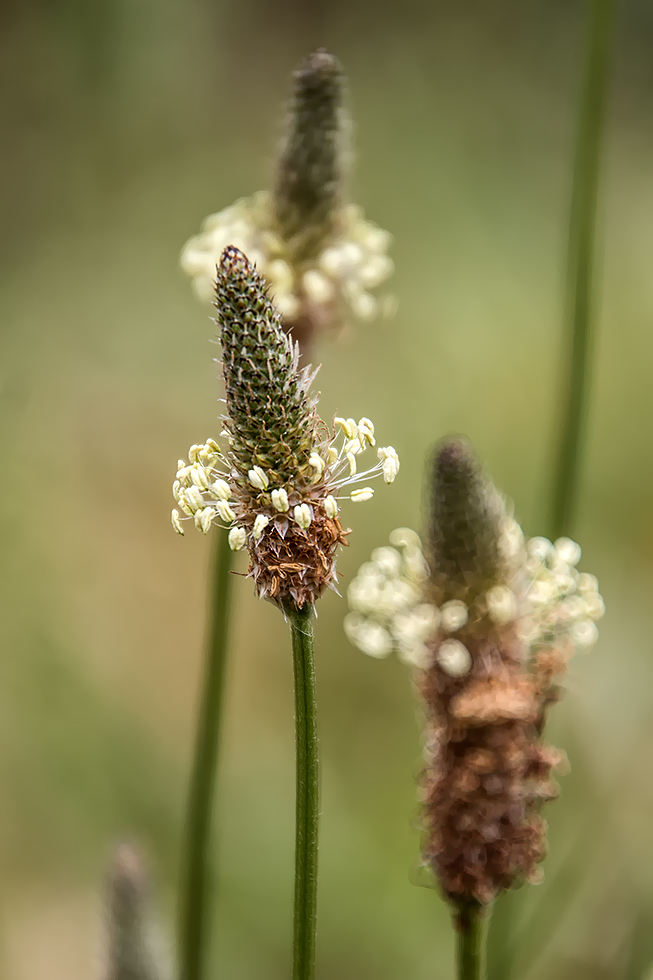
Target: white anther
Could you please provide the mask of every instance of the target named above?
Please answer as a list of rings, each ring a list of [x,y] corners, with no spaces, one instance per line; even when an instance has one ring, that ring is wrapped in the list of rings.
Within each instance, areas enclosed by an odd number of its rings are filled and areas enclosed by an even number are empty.
[[[177,509],[173,509],[171,513],[171,522],[173,527],[177,533],[183,536],[184,532],[183,528],[181,524],[179,511]]]
[[[246,543],[246,532],[244,528],[237,526],[229,530],[228,539],[229,546],[232,551],[237,551],[242,550]]]
[[[319,257],[319,265],[326,274],[332,278],[337,278],[341,274],[343,263],[343,257],[339,248],[331,247],[324,250]]]
[[[212,507],[204,507],[203,511],[198,511],[195,517],[195,523],[204,534],[207,534],[212,524],[213,519],[216,515],[216,510]],[[198,517],[199,519],[199,526],[198,523]]]
[[[351,268],[356,267],[361,261],[363,256],[363,252],[360,246],[353,242],[347,241],[342,245],[340,250],[342,258],[343,264]]]
[[[201,489],[208,489],[210,485],[210,480],[207,475],[205,468],[198,464],[196,464],[191,467],[190,475],[192,483],[197,487]]]
[[[349,452],[346,454],[346,458],[349,464],[350,476],[351,478],[356,474],[357,470],[357,466],[355,457],[353,453]]]
[[[309,270],[303,276],[302,281],[304,289],[309,299],[318,304],[324,303],[330,300],[334,294],[334,290],[333,283],[324,275],[316,270]]]
[[[453,639],[448,639],[441,644],[436,654],[436,658],[440,666],[445,673],[452,677],[462,677],[469,673],[472,665],[472,658],[467,648],[460,641]]]
[[[374,550],[371,555],[371,561],[386,575],[393,577],[397,576],[401,567],[402,559],[400,553],[391,547],[385,546]]]
[[[224,501],[228,501],[232,497],[230,485],[224,479],[217,479],[209,488],[213,495],[219,499]]]
[[[357,427],[355,421],[352,419],[347,419],[336,417],[334,421],[335,426],[339,427],[349,440],[357,437]]]
[[[350,304],[355,315],[361,320],[367,321],[371,320],[377,315],[378,307],[376,299],[368,293],[363,291],[357,292],[350,296]]]
[[[261,538],[264,530],[270,522],[270,518],[260,513],[256,518],[252,533],[254,540],[257,541]]]
[[[359,420],[357,428],[358,430],[358,437],[362,447],[366,442],[373,447],[376,443],[374,436],[374,426],[372,422],[369,418],[364,417]]]
[[[600,619],[605,613],[605,605],[601,596],[597,593],[590,593],[585,596],[585,601],[589,614],[593,620]]]
[[[256,488],[260,490],[265,490],[268,486],[269,482],[266,472],[259,466],[255,466],[248,471],[248,478],[251,484]]]
[[[318,453],[314,452],[309,455],[309,464],[315,471],[317,478],[321,477],[325,468],[325,461]]]
[[[222,520],[229,523],[235,520],[235,514],[227,502],[219,499],[216,504],[217,512]]]
[[[202,445],[195,444],[191,446],[188,454],[190,463],[198,463],[199,453],[203,447]]]
[[[569,634],[572,642],[575,645],[582,648],[588,649],[594,645],[598,638],[598,630],[594,622],[586,620],[577,623],[573,626]]]
[[[184,464],[177,470],[176,477],[182,484],[184,486],[189,486],[189,479],[192,467],[188,466]]]
[[[215,455],[221,455],[220,446],[214,439],[210,438],[206,440],[206,445]]]
[[[598,579],[594,575],[587,573],[581,573],[578,578],[577,587],[579,592],[583,594],[592,593],[598,593]]]
[[[359,274],[360,280],[366,288],[374,288],[391,275],[394,269],[394,265],[391,259],[384,255],[380,255],[370,258],[361,269]]]
[[[391,544],[398,547],[408,547],[421,549],[421,540],[415,531],[409,528],[401,527],[392,531],[389,539]]]
[[[573,566],[577,565],[581,557],[581,547],[574,541],[567,537],[561,537],[554,542],[554,546],[560,559],[568,564]]]
[[[338,505],[335,499],[332,495],[328,495],[324,500],[324,508],[326,513],[329,518],[334,519],[337,517],[339,509],[338,510]]]
[[[275,293],[278,290],[285,292],[291,292],[293,285],[293,274],[291,266],[287,262],[282,259],[276,259],[268,264],[267,273],[266,273],[270,280],[273,284]]]
[[[527,548],[529,555],[542,561],[543,561],[550,556],[553,550],[553,546],[548,539],[540,536],[532,538],[528,542]]]
[[[179,498],[179,495],[181,491],[181,484],[179,480],[174,480],[172,487],[172,492],[174,497],[178,502]]]
[[[287,491],[283,488],[272,490],[271,494],[272,502],[275,509],[280,512],[287,512],[289,509],[289,504]]]
[[[452,600],[443,604],[441,608],[441,620],[444,631],[448,633],[452,633],[463,627],[467,623],[469,613],[466,605],[462,602],[458,600]]]
[[[514,621],[517,615],[517,600],[512,590],[504,586],[499,585],[490,589],[486,594],[486,599],[489,619],[497,625],[502,625]]]
[[[193,485],[185,490],[185,499],[187,504],[193,513],[199,509],[203,508],[205,506],[205,502],[201,492],[200,492],[199,488]]]
[[[388,484],[393,483],[400,469],[400,464],[398,455],[392,446],[387,447],[380,447],[377,454],[382,463],[382,470],[384,481]]]
[[[312,520],[312,516],[310,508],[306,503],[294,507],[293,514],[294,518],[298,525],[304,529],[308,528],[310,525]]]
[[[186,490],[181,489],[177,498],[177,501],[182,511],[188,516],[193,516],[194,510],[189,504],[186,498]]]
[[[326,461],[327,465],[331,465],[337,460],[339,455],[338,451],[335,447],[331,446],[327,451],[326,457]]]
[[[374,493],[373,488],[365,487],[352,491],[349,499],[353,502],[364,502],[372,498]]]
[[[366,654],[375,658],[385,658],[391,653],[393,646],[392,638],[386,630],[379,624],[371,620],[367,620],[356,614],[350,614],[345,618],[344,625],[345,631],[350,641]]]
[[[182,470],[186,468],[187,464],[185,460],[181,459],[178,460],[177,468],[178,470]]]

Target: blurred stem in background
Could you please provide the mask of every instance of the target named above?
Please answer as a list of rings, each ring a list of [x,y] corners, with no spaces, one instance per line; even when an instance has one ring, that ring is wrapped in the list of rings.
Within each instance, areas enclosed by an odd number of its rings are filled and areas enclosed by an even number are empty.
[[[577,499],[583,437],[587,419],[591,377],[593,295],[596,218],[600,165],[600,156],[607,89],[613,0],[587,0],[587,46],[579,109],[569,222],[566,281],[564,350],[561,369],[562,389],[558,441],[556,446],[550,515],[549,536],[552,540],[571,533]],[[488,980],[511,980],[514,964],[514,918],[518,893],[506,892],[496,902],[492,918],[488,943]]]
[[[221,721],[221,716],[231,601],[231,573],[232,553],[226,533],[218,533],[214,543],[209,584],[209,602],[204,673],[200,695],[200,703],[188,800],[185,846],[180,887],[179,956],[181,980],[199,980],[203,976],[207,957],[207,932],[211,878],[210,836]]]
[[[588,35],[586,59],[579,113],[569,223],[565,312],[567,331],[562,368],[562,393],[559,438],[556,453],[549,536],[554,539],[571,531],[577,497],[583,436],[586,422],[591,378],[593,293],[596,217],[600,164],[600,155],[608,78],[610,33],[613,0],[588,0]]]
[[[315,965],[319,800],[319,774],[315,670],[313,646],[313,606],[307,603],[300,610],[286,603],[284,611],[291,628],[295,693],[296,753],[296,817],[293,937],[293,980],[313,980]]]
[[[484,957],[483,953],[485,933],[485,910],[479,903],[473,902],[460,904],[456,918],[457,952],[457,980],[479,980],[483,977]]]

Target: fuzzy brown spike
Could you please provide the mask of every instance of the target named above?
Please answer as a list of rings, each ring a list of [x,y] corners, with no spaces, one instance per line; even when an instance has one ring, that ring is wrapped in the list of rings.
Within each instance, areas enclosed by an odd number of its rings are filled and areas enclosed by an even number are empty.
[[[551,774],[561,755],[541,744],[540,737],[544,706],[550,693],[550,679],[539,669],[527,669],[528,650],[519,635],[519,621],[497,622],[491,616],[486,594],[490,588],[518,588],[514,570],[502,556],[501,535],[506,516],[502,499],[465,442],[451,439],[439,447],[435,457],[429,542],[430,590],[438,605],[454,599],[466,603],[468,620],[452,632],[441,627],[430,642],[430,666],[421,672],[420,685],[427,715],[426,766],[423,779],[424,857],[436,875],[446,896],[458,906],[471,902],[488,903],[519,878],[535,879],[546,850],[546,824],[538,813],[543,802],[558,795]],[[453,643],[469,660],[460,670],[448,670],[444,645]]]
[[[347,125],[343,107],[344,76],[340,65],[335,57],[324,49],[318,49],[309,56],[294,74],[294,92],[288,115],[286,139],[278,162],[273,202],[281,236],[287,243],[296,261],[303,262],[315,257],[333,230],[342,199],[346,155],[344,145]]]
[[[495,487],[483,472],[469,445],[462,438],[442,442],[435,455],[432,485],[431,508],[427,556],[433,572],[434,599],[437,605],[452,599],[473,600],[501,579],[503,565],[499,548],[501,525],[505,515],[503,502]]]

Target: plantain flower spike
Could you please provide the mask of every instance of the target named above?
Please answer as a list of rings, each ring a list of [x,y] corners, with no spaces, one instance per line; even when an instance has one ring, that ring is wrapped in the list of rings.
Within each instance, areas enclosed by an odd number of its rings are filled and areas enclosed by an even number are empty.
[[[183,535],[182,521],[190,520],[205,534],[215,522],[228,529],[232,550],[248,549],[250,557],[249,575],[254,579],[258,596],[301,607],[319,597],[327,586],[336,586],[335,552],[346,539],[339,518],[339,500],[348,499],[355,503],[370,499],[375,491],[365,484],[377,475],[392,484],[400,468],[397,454],[391,446],[376,448],[376,463],[359,471],[359,459],[377,444],[370,419],[335,418],[331,428],[317,415],[317,396],[310,391],[315,372],[299,366],[299,347],[283,329],[280,314],[269,297],[267,283],[239,249],[229,245],[222,254],[216,281],[216,307],[222,347],[226,410],[224,418],[224,449],[214,439],[191,447],[187,460],[180,460],[172,492],[178,504],[171,514],[174,528]]]
[[[346,184],[351,156],[349,145],[350,122],[344,106],[344,75],[337,59],[322,48],[310,55],[294,74],[294,88],[271,191],[260,191],[205,219],[201,232],[190,239],[183,248],[180,261],[201,299],[211,301],[216,267],[224,247],[231,243],[243,250],[268,281],[285,329],[291,330],[305,352],[316,329],[339,323],[345,303],[359,320],[372,320],[380,310],[389,311],[392,305],[391,297],[377,298],[371,292],[392,274],[393,264],[387,253],[392,236],[364,218],[361,208],[347,201]]]
[[[110,868],[106,890],[107,956],[106,980],[171,980],[171,971],[165,961],[161,942],[155,931],[151,916],[148,880],[139,855],[131,845],[122,844],[116,851]]]
[[[391,547],[378,548],[350,585],[346,631],[352,642],[373,657],[385,657],[396,651],[401,659],[415,667],[425,715],[425,765],[421,789],[423,812],[423,857],[437,877],[444,893],[462,914],[469,903],[487,904],[518,880],[538,881],[546,846],[546,825],[540,813],[543,804],[559,793],[552,774],[564,755],[541,741],[547,708],[560,697],[556,684],[574,651],[591,647],[598,635],[595,621],[604,614],[596,577],[577,571],[581,548],[567,537],[553,543],[539,536],[527,542],[506,504],[464,441],[457,439],[444,442],[436,451],[432,474],[428,536],[425,549],[414,531],[402,527],[391,533]]]

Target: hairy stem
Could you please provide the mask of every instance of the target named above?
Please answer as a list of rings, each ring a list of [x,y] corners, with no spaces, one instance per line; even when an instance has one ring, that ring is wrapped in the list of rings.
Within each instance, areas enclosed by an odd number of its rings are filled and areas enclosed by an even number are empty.
[[[459,905],[455,917],[457,940],[457,980],[484,980],[485,944],[486,939],[483,907],[477,902],[466,902]]]
[[[595,243],[595,232],[600,156],[608,77],[610,30],[612,18],[612,0],[588,0],[587,50],[579,113],[569,224],[566,293],[567,336],[559,434],[556,456],[551,513],[551,538],[570,533],[576,501],[580,467],[581,444],[586,420],[590,387],[592,344],[592,289]]]
[[[222,700],[227,652],[232,577],[230,571],[233,554],[229,546],[227,534],[223,532],[217,535],[212,556],[205,661],[187,808],[185,851],[183,859],[180,902],[179,943],[180,980],[201,980],[205,974],[207,952],[208,916],[210,901],[210,836],[220,732]]]
[[[319,799],[319,776],[315,670],[313,646],[313,609],[307,604],[300,610],[288,604],[283,608],[291,627],[295,694],[296,750],[296,818],[292,980],[313,980],[315,967]]]

